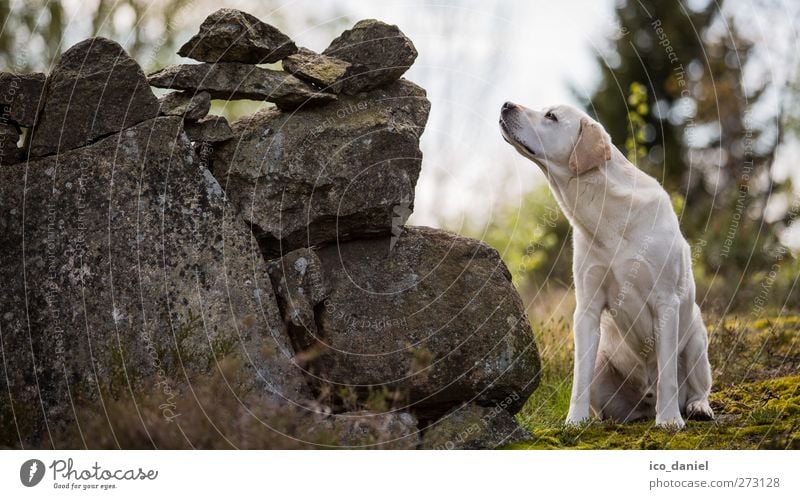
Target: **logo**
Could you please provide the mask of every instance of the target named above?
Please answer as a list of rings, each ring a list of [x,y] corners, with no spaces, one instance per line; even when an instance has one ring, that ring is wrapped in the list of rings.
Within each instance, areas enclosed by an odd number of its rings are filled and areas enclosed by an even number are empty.
[[[37,459],[31,459],[24,462],[20,469],[20,479],[23,485],[27,487],[33,487],[40,483],[44,476],[45,471],[45,467],[43,462]]]

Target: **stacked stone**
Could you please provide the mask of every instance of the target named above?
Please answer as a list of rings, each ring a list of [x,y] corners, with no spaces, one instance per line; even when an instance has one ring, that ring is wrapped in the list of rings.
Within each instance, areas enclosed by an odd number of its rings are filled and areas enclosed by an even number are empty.
[[[21,88],[4,111],[0,129],[4,159],[0,187],[0,245],[5,251],[0,278],[8,290],[0,298],[0,327],[8,370],[0,401],[0,431],[6,426],[9,408],[40,408],[30,434],[74,429],[69,401],[131,395],[142,378],[183,376],[190,382],[232,351],[248,361],[246,379],[276,406],[309,408],[297,419],[295,439],[311,426],[349,435],[339,444],[414,447],[493,447],[526,436],[512,418],[539,383],[539,357],[523,305],[497,252],[484,243],[439,230],[407,226],[423,158],[418,144],[431,108],[424,89],[402,78],[418,56],[412,42],[396,27],[374,20],[359,21],[320,53],[298,47],[282,32],[244,12],[224,8],[210,15],[178,53],[201,63],[168,67],[147,77],[118,44],[102,37],[85,40],[66,51],[50,75],[0,75],[1,89]],[[276,104],[230,124],[221,116],[208,116],[211,99],[255,99]],[[393,394],[390,412],[363,411],[367,400],[386,389]],[[15,146],[20,128],[30,126],[26,164],[14,164],[27,154]],[[150,86],[176,90],[157,100]],[[344,403],[341,390],[352,394],[361,406]],[[281,61],[283,72],[258,66]]]
[[[45,74],[39,73],[21,75],[0,71],[0,166],[15,163],[22,160],[24,155],[24,149],[17,146],[24,129],[28,129],[34,125],[43,93],[45,78]]]

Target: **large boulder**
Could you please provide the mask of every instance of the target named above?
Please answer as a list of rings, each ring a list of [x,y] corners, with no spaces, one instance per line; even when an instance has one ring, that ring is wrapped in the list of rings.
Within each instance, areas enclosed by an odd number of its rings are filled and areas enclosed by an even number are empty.
[[[179,55],[200,61],[213,63],[220,62],[234,62],[258,64],[276,62],[297,51],[296,45],[285,35],[276,28],[261,21],[250,14],[234,9],[223,8],[209,15],[200,26],[199,32],[180,48]]]
[[[422,88],[402,79],[387,87],[360,96],[342,97],[338,103],[315,109],[302,109],[290,114],[272,110],[264,110],[235,122],[232,126],[237,138],[226,143],[215,151],[212,169],[236,207],[251,225],[266,255],[276,256],[301,247],[359,237],[371,237],[389,234],[403,225],[413,206],[414,188],[419,175],[422,156],[418,142],[427,120],[430,105]]]
[[[388,24],[372,19],[358,21],[351,29],[344,32],[323,51],[323,55],[344,61],[351,65],[349,77],[343,82],[343,93],[353,94],[388,84],[400,78],[413,64],[418,54],[411,40],[402,33],[397,26]]]
[[[421,444],[422,448],[438,450],[461,450],[492,449],[531,439],[531,434],[521,427],[510,413],[502,405],[514,403],[514,397],[509,397],[506,401],[491,407],[484,407],[474,404],[466,404],[455,409],[425,429]]]
[[[269,270],[290,334],[300,357],[306,359],[315,386],[347,387],[365,396],[376,387],[388,387],[407,399],[409,408],[425,419],[435,418],[466,401],[485,406],[501,405],[510,415],[518,411],[538,384],[540,368],[538,352],[522,301],[511,283],[510,274],[496,251],[484,243],[436,229],[407,227],[398,238],[392,237],[354,241],[315,250],[301,249],[271,263]]]
[[[34,125],[43,95],[45,77],[44,73],[16,74],[5,72],[0,72],[0,106],[2,110],[0,117],[0,122],[4,123],[11,122],[24,127],[30,127]]]
[[[149,76],[149,82],[153,87],[181,90],[193,93],[205,91],[214,99],[237,100],[241,99],[262,100],[275,103],[280,109],[293,109],[301,106],[308,107],[336,100],[336,96],[329,93],[319,92],[313,87],[288,73],[266,69],[251,65],[231,62],[225,63],[177,65],[165,68]]]
[[[142,379],[157,379],[165,417],[181,411],[169,405],[174,396],[171,379],[191,384],[193,375],[213,370],[221,357],[238,353],[246,362],[253,388],[282,402],[308,398],[307,385],[296,364],[263,262],[251,234],[227,201],[221,187],[194,152],[178,117],[155,118],[78,150],[0,169],[0,248],[4,248],[0,276],[5,291],[0,295],[0,330],[5,366],[0,388],[0,428],[14,425],[12,419],[34,427],[22,433],[26,439],[46,427],[75,429],[70,403],[96,404],[99,396],[132,397]]]
[[[122,47],[115,42],[104,38],[91,38],[75,45],[66,51],[48,77],[46,84],[46,96],[41,115],[33,132],[30,150],[32,156],[41,156],[69,150],[85,145],[101,137],[117,132],[158,115],[158,102],[148,85],[146,77],[136,61],[129,57]]]

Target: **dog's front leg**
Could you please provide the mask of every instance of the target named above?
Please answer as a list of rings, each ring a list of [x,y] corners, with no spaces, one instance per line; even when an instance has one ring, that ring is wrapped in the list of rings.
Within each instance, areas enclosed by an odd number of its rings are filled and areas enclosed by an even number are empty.
[[[574,316],[574,368],[570,407],[565,424],[578,424],[590,418],[590,389],[594,371],[600,337],[600,317],[605,303],[597,288],[592,287],[592,295],[586,296],[581,289],[576,288],[577,305]]]
[[[680,414],[679,401],[678,368],[679,307],[680,303],[678,296],[670,296],[656,305],[655,339],[657,367],[658,371],[656,408],[656,424],[661,427],[683,428],[685,424]]]

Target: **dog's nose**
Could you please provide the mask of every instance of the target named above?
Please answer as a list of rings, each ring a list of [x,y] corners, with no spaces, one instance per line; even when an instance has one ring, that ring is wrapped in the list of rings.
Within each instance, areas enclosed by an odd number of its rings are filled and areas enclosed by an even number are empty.
[[[516,104],[512,103],[513,102],[506,101],[502,106],[501,110],[504,111],[506,111],[516,107]]]

